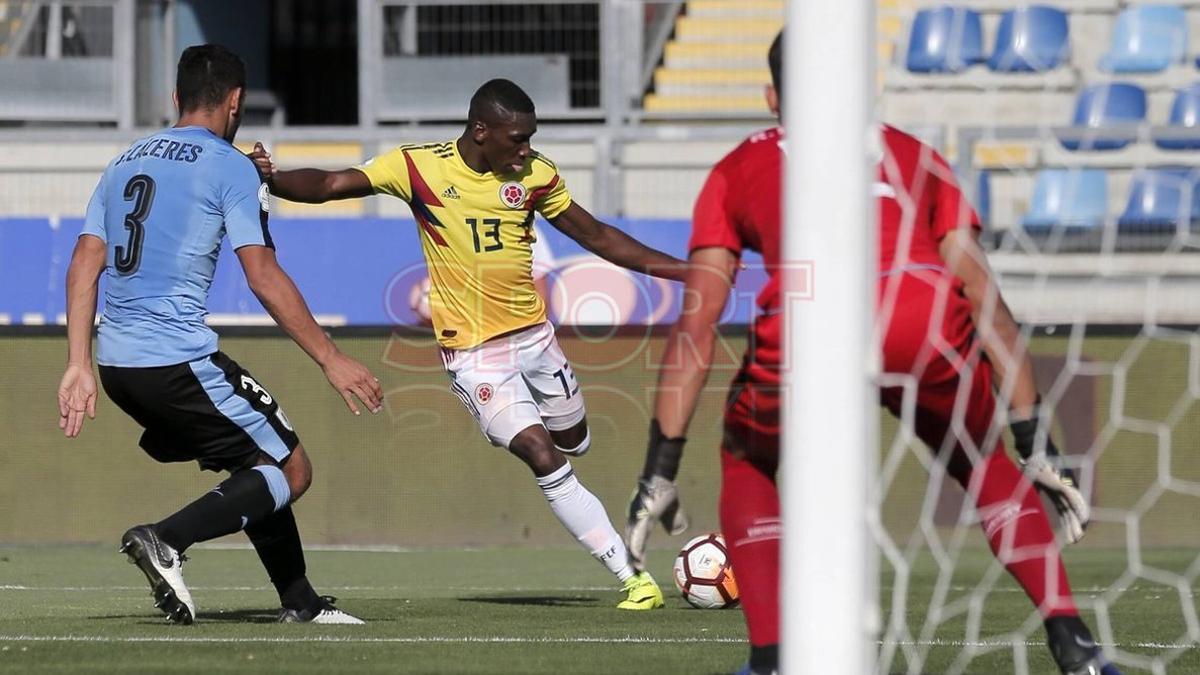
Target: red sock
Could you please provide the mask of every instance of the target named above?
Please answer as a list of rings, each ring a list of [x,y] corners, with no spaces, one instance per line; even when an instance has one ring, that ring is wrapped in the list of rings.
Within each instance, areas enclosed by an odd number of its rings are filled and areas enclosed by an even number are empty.
[[[778,492],[773,476],[767,474],[745,459],[738,459],[722,449],[722,483],[720,497],[720,520],[738,588],[752,646],[773,645],[779,643],[779,625],[780,505]]]
[[[965,476],[957,476],[974,498],[983,529],[994,554],[1024,589],[1044,618],[1078,614],[1053,533],[1041,499],[1033,485],[1020,471],[1000,446]]]

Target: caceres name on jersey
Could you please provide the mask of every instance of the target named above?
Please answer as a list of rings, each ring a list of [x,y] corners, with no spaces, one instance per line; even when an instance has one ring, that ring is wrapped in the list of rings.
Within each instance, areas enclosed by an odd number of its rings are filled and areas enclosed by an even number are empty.
[[[100,365],[126,367],[159,367],[192,361],[217,351],[217,336],[206,324],[207,300],[223,238],[228,236],[232,249],[250,245],[275,247],[268,229],[269,192],[253,162],[229,143],[203,127],[170,128],[136,142],[109,163],[89,201],[81,236],[95,236],[107,244],[104,308],[98,332],[97,361]]]

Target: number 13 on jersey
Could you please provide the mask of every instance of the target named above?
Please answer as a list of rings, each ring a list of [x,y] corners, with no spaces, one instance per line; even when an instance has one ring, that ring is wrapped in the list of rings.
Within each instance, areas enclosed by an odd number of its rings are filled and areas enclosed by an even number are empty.
[[[466,223],[471,227],[475,253],[500,251],[505,247],[500,239],[500,232],[501,220],[496,218],[487,218],[483,219],[467,218]]]

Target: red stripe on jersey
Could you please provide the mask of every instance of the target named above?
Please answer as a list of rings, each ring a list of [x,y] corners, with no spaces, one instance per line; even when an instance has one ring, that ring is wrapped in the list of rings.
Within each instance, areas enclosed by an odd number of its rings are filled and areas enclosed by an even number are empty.
[[[560,177],[556,174],[548,184],[542,187],[535,189],[529,193],[526,203],[525,208],[531,211],[535,208],[536,202],[549,193],[560,182]]]
[[[425,209],[426,214],[423,214],[414,204],[412,210],[415,218],[420,226],[426,233],[437,245],[444,246],[448,246],[447,242],[437,230],[434,225],[441,226],[436,220],[431,223],[427,218],[428,211]]]
[[[405,150],[404,154],[409,175],[413,198],[414,197],[429,206],[443,207],[443,204],[429,187],[418,171],[410,155]]]
[[[418,171],[410,155],[406,151],[404,152],[412,193],[410,207],[417,222],[426,233],[437,245],[448,246],[448,244],[436,228],[445,227],[438,220],[429,207],[434,206],[443,207],[442,203],[429,187]]]

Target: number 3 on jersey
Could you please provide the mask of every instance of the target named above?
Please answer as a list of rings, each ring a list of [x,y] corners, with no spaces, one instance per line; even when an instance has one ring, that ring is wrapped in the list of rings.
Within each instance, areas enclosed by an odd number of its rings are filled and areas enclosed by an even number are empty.
[[[503,244],[500,240],[501,219],[486,218],[481,221],[474,218],[467,218],[466,223],[471,227],[475,253],[499,251],[504,248]],[[492,242],[481,246],[481,237]],[[482,223],[483,229],[479,228]]]
[[[115,250],[114,265],[119,274],[128,276],[136,272],[140,266],[145,229],[144,220],[148,216],[154,200],[156,185],[152,178],[142,173],[131,178],[126,185],[123,192],[124,200],[133,202],[133,209],[125,216],[124,226],[129,232],[129,238],[124,246],[117,246]]]

